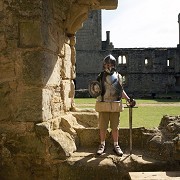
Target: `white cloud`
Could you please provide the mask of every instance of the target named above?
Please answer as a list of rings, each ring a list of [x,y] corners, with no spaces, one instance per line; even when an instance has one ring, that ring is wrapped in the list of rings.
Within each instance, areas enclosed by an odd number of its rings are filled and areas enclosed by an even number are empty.
[[[178,43],[179,38],[178,15],[180,12],[180,0],[120,0],[117,10],[109,11],[107,10],[102,12],[102,26],[103,40],[105,40],[106,31],[110,31],[110,36],[111,40],[116,48],[125,47],[176,47]]]

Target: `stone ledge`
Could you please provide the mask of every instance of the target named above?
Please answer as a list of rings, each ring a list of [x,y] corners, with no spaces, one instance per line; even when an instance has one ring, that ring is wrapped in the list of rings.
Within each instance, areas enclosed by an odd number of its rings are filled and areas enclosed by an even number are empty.
[[[130,155],[126,151],[122,158],[117,156],[113,153],[112,149],[108,148],[104,154],[100,156],[96,155],[96,150],[98,149],[92,149],[87,148],[89,149],[79,149],[78,152],[73,153],[67,160],[67,161],[62,164],[60,171],[61,178],[62,180],[67,179],[99,179],[97,180],[106,179],[127,179],[127,180],[131,179],[131,175],[130,172],[137,171],[135,172],[140,172],[144,171],[144,172],[161,171],[179,171],[178,166],[177,167],[172,169],[172,166],[169,166],[168,162],[164,161],[160,161],[144,157],[141,152],[134,152],[134,154]]]
[[[164,172],[131,172],[129,173],[132,180],[142,179],[147,180],[151,179],[152,180],[164,180],[168,179],[166,180],[171,179],[176,180],[180,179],[180,171],[166,171]]]

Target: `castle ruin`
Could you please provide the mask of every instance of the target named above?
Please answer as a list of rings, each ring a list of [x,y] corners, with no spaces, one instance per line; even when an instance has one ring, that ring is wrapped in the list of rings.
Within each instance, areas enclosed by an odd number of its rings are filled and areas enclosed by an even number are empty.
[[[98,140],[97,116],[96,112],[77,112],[74,102],[74,95],[75,91],[74,82],[76,78],[76,69],[79,66],[76,61],[76,52],[75,48],[76,38],[76,32],[82,27],[82,23],[87,19],[90,11],[104,9],[116,9],[118,0],[78,0],[74,1],[66,0],[1,0],[0,3],[0,75],[0,179],[7,180],[17,180],[21,179],[30,180],[35,179],[40,180],[44,179],[48,180],[57,179],[62,180],[73,179],[101,179],[105,177],[108,179],[112,178],[121,179],[125,177],[130,180],[129,171],[140,171],[144,170],[149,171],[154,169],[165,170],[174,170],[177,166],[176,161],[179,160],[179,138],[175,139],[175,145],[164,138],[162,142],[160,133],[155,136],[155,132],[140,128],[133,129],[133,148],[138,148],[148,150],[144,147],[149,147],[152,151],[153,156],[159,157],[158,153],[160,148],[164,152],[157,161],[145,161],[142,157],[134,155],[127,158],[123,161],[112,155],[107,157],[96,158],[93,153],[82,152],[78,151],[80,148],[89,147],[97,147]],[[174,126],[169,125],[170,136],[175,136],[179,130],[175,126],[179,121],[179,116],[175,117],[164,117],[165,125],[177,121]],[[119,131],[126,135],[121,139],[125,149],[128,146],[128,129]],[[96,44],[97,52],[94,52],[93,46],[89,54],[90,58],[97,55],[102,43],[97,39]],[[100,34],[99,28],[91,34]],[[97,68],[92,62],[91,66]],[[150,139],[150,145],[146,145]],[[171,162],[171,168],[167,163]],[[104,57],[105,52],[100,56]],[[92,46],[91,42],[88,46]]]
[[[60,158],[64,158],[72,152],[76,150],[75,142],[67,131],[62,131],[61,124],[62,117],[67,120],[68,113],[74,108],[74,85],[73,80],[76,76],[75,63],[76,65],[75,36],[76,32],[82,27],[83,22],[87,19],[88,15],[91,10],[106,9],[116,9],[118,0],[89,0],[85,1],[81,0],[74,1],[66,0],[0,0],[0,18],[1,22],[0,27],[0,143],[0,179],[31,179],[36,177],[38,172],[42,173],[44,177],[53,176],[53,171],[50,170],[52,165],[52,159]],[[44,170],[48,167],[49,171]],[[46,162],[43,166],[42,162]]]
[[[101,41],[101,10],[98,11],[93,11],[89,16],[88,20],[84,23],[84,27],[77,32],[77,42],[76,46],[77,54],[77,62],[76,89],[87,89],[89,81],[96,79],[98,73],[102,71],[102,61],[105,56],[110,53],[117,59],[117,71],[123,76],[124,82],[124,86],[127,92],[136,96],[137,97],[152,97],[164,94],[171,93],[180,93],[180,44],[175,47],[149,48],[114,48],[112,42],[110,42],[110,33],[108,30],[106,33],[106,41]],[[179,27],[180,25],[180,14],[178,17]]]

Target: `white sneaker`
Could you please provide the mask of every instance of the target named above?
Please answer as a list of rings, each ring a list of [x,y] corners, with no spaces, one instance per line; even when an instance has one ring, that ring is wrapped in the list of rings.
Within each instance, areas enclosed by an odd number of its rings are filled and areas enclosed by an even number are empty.
[[[105,149],[105,145],[101,144],[100,144],[98,149],[97,154],[100,155],[104,153]]]
[[[114,151],[118,156],[122,156],[123,154],[123,153],[119,145],[115,145],[113,151],[114,149]]]

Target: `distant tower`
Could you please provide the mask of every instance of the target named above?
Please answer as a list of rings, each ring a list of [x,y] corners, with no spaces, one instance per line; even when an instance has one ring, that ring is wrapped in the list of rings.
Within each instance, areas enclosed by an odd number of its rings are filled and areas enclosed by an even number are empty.
[[[112,43],[111,41],[110,43],[110,31],[106,31],[106,41],[102,41],[102,50],[112,50],[114,47]]]
[[[76,85],[76,89],[87,89],[88,87],[89,80],[95,80],[97,77],[98,73],[102,71],[102,61],[105,56],[113,49],[113,45],[110,41],[110,31],[106,31],[106,41],[102,41],[102,37],[101,31],[102,33],[101,22],[101,10],[94,10],[96,11],[91,11],[88,18],[84,23],[82,28],[76,33],[76,80],[75,78]]]
[[[100,52],[102,48],[101,33],[101,11],[99,10],[94,10],[96,11],[91,11],[88,17],[88,19],[84,22],[83,26],[76,34],[76,80],[75,78],[76,85],[76,89],[86,89],[88,88],[88,84],[90,79],[95,79],[95,74],[94,77],[91,77],[91,74],[94,74],[94,71],[98,72],[102,69],[97,69],[102,66],[98,65],[102,63],[99,63],[98,59],[102,59],[99,56],[99,50]]]
[[[101,50],[101,10],[95,10],[91,12],[90,13],[88,19],[84,22],[83,26],[76,34],[76,48],[77,52],[79,49],[80,51],[85,50]]]

